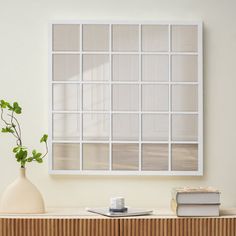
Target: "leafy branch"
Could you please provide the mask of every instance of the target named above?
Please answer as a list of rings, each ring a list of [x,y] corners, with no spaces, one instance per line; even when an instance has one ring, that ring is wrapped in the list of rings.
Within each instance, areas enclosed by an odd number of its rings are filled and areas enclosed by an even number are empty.
[[[45,145],[46,150],[44,154],[41,153],[35,150],[33,150],[31,155],[28,155],[28,151],[26,147],[23,146],[21,133],[21,129],[20,124],[16,116],[22,113],[22,109],[17,102],[15,102],[11,105],[10,103],[3,100],[1,100],[0,103],[1,115],[1,119],[5,125],[1,130],[2,133],[8,133],[12,135],[16,138],[16,147],[13,148],[13,152],[15,155],[16,160],[20,163],[21,167],[24,168],[27,162],[30,162],[35,161],[39,163],[42,163],[44,158],[48,153],[48,146],[47,142],[48,136],[47,134],[44,134],[40,140],[40,143],[44,143]]]

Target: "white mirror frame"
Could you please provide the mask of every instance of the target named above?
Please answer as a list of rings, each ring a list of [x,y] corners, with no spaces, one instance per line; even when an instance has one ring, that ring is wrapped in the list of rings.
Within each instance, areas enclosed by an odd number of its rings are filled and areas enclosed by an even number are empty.
[[[170,176],[199,176],[203,175],[203,44],[202,40],[203,28],[201,21],[186,22],[172,21],[112,21],[52,21],[49,27],[49,174],[56,174],[101,175],[147,175]],[[87,82],[82,80],[82,62],[84,54],[94,54],[92,53],[109,54],[109,80],[105,82],[104,81],[96,82],[95,83],[105,83],[109,85],[110,97],[112,97],[112,84],[130,84],[134,83],[138,85],[140,94],[141,90],[143,84],[164,84],[168,86],[169,90],[169,107],[167,111],[155,112],[158,114],[167,114],[169,118],[169,131],[168,140],[164,142],[156,141],[142,141],[142,114],[148,113],[141,110],[141,94],[139,97],[139,107],[138,111],[133,112],[139,116],[139,136],[137,141],[130,141],[124,140],[115,142],[112,138],[112,123],[111,116],[117,112],[112,110],[112,102],[110,98],[110,108],[107,113],[110,115],[109,126],[109,135],[108,140],[100,141],[87,141],[82,139],[82,125],[83,127],[82,115],[86,112],[81,109],[74,111],[57,111],[53,110],[53,85],[58,84],[71,84],[78,85],[78,90],[82,95],[82,85],[86,83],[94,83],[94,81]],[[138,81],[128,82],[112,81],[112,55],[117,54],[112,49],[112,26],[117,24],[120,25],[137,25],[139,29],[139,50],[136,52],[118,52],[123,55],[130,54],[138,55],[139,59],[139,76]],[[169,76],[168,81],[162,82],[146,82],[141,79],[142,75],[141,71],[142,59],[142,54],[149,55],[167,55],[169,59]],[[53,55],[57,54],[78,54],[80,57],[80,79],[75,81],[57,81],[53,80]],[[135,143],[139,145],[139,165],[137,170],[112,170],[112,152],[111,148],[114,143],[119,144],[124,143],[130,144]],[[82,51],[83,41],[82,31],[85,24],[100,25],[104,24],[109,26],[109,51],[102,52]],[[168,27],[168,51],[164,52],[146,52],[142,51],[141,38],[141,30],[143,25],[156,25],[160,26],[164,25]],[[142,170],[141,149],[144,143],[149,144],[161,143],[159,144],[168,144],[168,169],[164,170],[152,171]],[[83,170],[83,149],[82,147],[84,143],[105,143],[109,145],[109,166],[108,170]],[[77,51],[53,51],[53,26],[60,25],[80,25],[80,49]],[[79,114],[80,118],[79,123],[81,134],[78,140],[53,140],[53,114],[65,114]],[[197,111],[175,112],[171,110],[171,89],[172,85],[197,85],[197,99],[198,107]],[[58,143],[79,144],[80,158],[80,169],[53,169],[53,151],[52,145]],[[184,82],[174,81],[171,80],[171,57],[174,55],[193,55],[197,56],[197,81]],[[197,170],[172,170],[171,147],[174,144],[198,144]],[[196,115],[198,123],[197,132],[197,141],[172,141],[172,114],[183,114]],[[175,52],[171,50],[172,41],[171,28],[175,26],[197,26],[197,52]],[[79,101],[80,108],[83,106],[81,97]],[[102,112],[94,112],[97,113],[104,113]]]

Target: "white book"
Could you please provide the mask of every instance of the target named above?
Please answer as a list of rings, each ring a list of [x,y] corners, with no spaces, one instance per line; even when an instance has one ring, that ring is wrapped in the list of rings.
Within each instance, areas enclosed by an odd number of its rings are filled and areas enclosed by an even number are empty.
[[[206,188],[190,188],[187,187],[183,188],[176,188],[172,190],[172,198],[173,200],[174,198],[178,205],[179,204],[220,204],[220,194],[219,190],[208,187]]]
[[[171,204],[171,208],[174,213],[178,216],[187,217],[202,217],[204,216],[215,217],[219,216],[219,210],[220,204],[177,204],[175,200],[173,199],[172,198]]]

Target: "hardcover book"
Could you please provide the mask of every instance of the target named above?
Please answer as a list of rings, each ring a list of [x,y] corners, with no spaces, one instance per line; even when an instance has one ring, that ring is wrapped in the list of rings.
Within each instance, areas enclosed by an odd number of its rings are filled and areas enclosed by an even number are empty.
[[[177,204],[220,204],[220,194],[219,190],[209,187],[205,188],[201,187],[197,188],[193,188],[185,187],[183,188],[176,188],[172,190],[172,199],[174,199],[175,200]]]
[[[171,204],[171,208],[174,213],[178,216],[194,217],[209,216],[219,216],[219,210],[220,204],[177,204],[175,200],[173,199],[172,198]]]

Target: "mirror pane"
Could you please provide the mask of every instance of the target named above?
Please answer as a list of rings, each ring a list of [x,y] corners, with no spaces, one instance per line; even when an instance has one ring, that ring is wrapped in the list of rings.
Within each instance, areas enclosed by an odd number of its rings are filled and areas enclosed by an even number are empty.
[[[148,51],[152,52],[157,51],[161,52],[163,51],[167,51],[169,50],[169,46],[168,25],[143,25],[142,28],[142,50],[144,51]]]
[[[80,134],[80,114],[53,114],[53,139],[56,140],[79,140]]]
[[[109,55],[83,55],[83,80],[86,81],[100,81],[109,80]]]
[[[143,144],[142,147],[142,170],[151,171],[164,171],[168,170],[168,144]]]
[[[139,86],[137,85],[130,85],[118,84],[112,86],[113,96],[112,103],[113,101],[113,110],[116,111],[137,111],[139,107]]]
[[[197,82],[198,80],[198,57],[194,55],[173,55],[172,58],[172,81],[181,82]]]
[[[123,24],[125,25],[113,25],[112,28],[112,32],[113,46],[112,44],[113,51],[138,51],[139,47],[139,29],[138,25],[127,25]]]
[[[169,79],[169,56],[167,55],[143,55],[142,58],[142,80],[145,81],[160,81],[167,82]]]
[[[108,51],[109,49],[109,25],[100,25],[96,24],[92,25],[83,25],[83,50],[86,51]]]
[[[138,81],[139,79],[139,56],[137,55],[113,55],[113,69],[112,67],[113,73],[113,78],[111,78],[115,81]]]
[[[53,110],[58,111],[75,111],[79,109],[80,100],[79,91],[79,86],[75,84],[53,84]]]
[[[169,103],[168,101],[169,99],[168,95],[169,91],[168,85],[142,85],[142,110],[145,111],[168,111]]]
[[[147,141],[168,141],[169,125],[169,116],[164,114],[143,114],[142,117],[142,140]]]
[[[80,56],[78,55],[54,54],[53,57],[53,80],[56,81],[67,81],[80,80]]]
[[[198,109],[198,86],[196,85],[172,85],[172,111],[183,111],[181,112],[187,111],[196,112]]]
[[[197,171],[198,169],[198,145],[196,144],[173,144],[172,147],[172,170],[175,171]]]
[[[80,144],[76,144],[58,143],[57,144],[53,144],[53,169],[56,170],[79,170],[80,168]]]
[[[108,170],[109,168],[109,144],[83,144],[83,170]]]
[[[80,26],[75,24],[55,24],[57,25],[53,25],[53,38],[52,47],[54,51],[79,51],[80,49]]]
[[[197,52],[198,48],[198,35],[197,26],[189,25],[191,26],[185,25],[175,25],[173,26],[172,27],[172,51],[179,52]]]
[[[105,114],[84,114],[83,117],[83,140],[92,140],[96,141],[103,140],[108,140],[109,138],[109,115]]]
[[[172,116],[172,140],[175,141],[197,141],[198,139],[198,116],[196,115],[189,115],[175,114],[173,115]]]
[[[139,159],[138,144],[113,144],[112,147],[112,169],[115,170],[138,170],[139,166]]]
[[[109,85],[101,84],[84,84],[83,87],[83,110],[90,111],[104,111],[108,110],[110,105],[109,94]]]
[[[113,114],[112,127],[112,134],[113,140],[138,140],[139,136],[139,116],[136,114]]]

